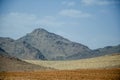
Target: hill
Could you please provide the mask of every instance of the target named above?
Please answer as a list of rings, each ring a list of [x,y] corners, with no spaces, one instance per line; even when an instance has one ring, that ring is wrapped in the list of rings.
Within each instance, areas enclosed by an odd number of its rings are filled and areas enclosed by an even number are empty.
[[[116,53],[120,54],[120,45],[116,45],[118,46],[106,46],[106,47],[93,50],[90,51],[92,52],[85,54],[77,54],[67,57],[67,60],[72,60],[79,59],[92,58],[101,56],[108,55],[116,54]]]
[[[23,60],[25,61],[33,64],[42,65],[48,67],[50,67],[61,70],[68,70],[83,69],[93,69],[108,68],[120,68],[120,55],[118,54],[114,55],[109,55],[98,57],[86,59],[77,60],[65,61],[48,61],[34,60]]]
[[[4,71],[8,72],[9,71],[35,71],[48,70],[52,70],[52,68],[45,67],[38,65],[31,64],[21,60],[20,59],[9,56],[5,51],[4,53],[4,50],[0,48],[0,72]]]

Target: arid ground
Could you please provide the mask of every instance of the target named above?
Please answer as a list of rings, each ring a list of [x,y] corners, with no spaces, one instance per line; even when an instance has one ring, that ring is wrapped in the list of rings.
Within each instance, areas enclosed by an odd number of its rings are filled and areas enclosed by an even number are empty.
[[[120,55],[110,55],[106,56],[103,56],[95,58],[85,59],[80,60],[66,61],[43,61],[37,60],[39,61],[33,60],[34,61],[27,60],[27,62],[22,61],[15,58],[9,57],[4,56],[0,57],[0,80],[120,80],[120,61]],[[27,63],[28,62],[30,63]],[[38,65],[35,65],[36,64]]]
[[[59,70],[45,71],[29,72],[1,72],[0,75],[0,80],[120,80],[120,69],[91,69],[85,70],[87,69],[83,69],[79,70],[63,70],[57,71]]]
[[[76,60],[62,61],[48,61],[34,60],[24,60],[27,62],[38,65],[46,67],[50,67],[55,69],[64,70],[68,70],[83,69],[92,69],[107,68],[120,68],[120,55],[118,54],[119,55],[115,54],[117,55],[109,55],[97,57],[85,59]]]

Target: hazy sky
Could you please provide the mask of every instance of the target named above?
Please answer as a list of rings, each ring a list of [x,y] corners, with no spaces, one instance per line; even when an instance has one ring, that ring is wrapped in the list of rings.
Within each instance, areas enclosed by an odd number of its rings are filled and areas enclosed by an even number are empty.
[[[10,37],[14,39],[17,39],[23,36],[27,33],[29,33],[33,30],[40,27],[45,29],[49,31],[60,35],[72,41],[78,42],[88,46],[89,48],[94,49],[106,46],[112,45],[116,45],[120,44],[120,0],[0,0],[0,36],[3,37]]]

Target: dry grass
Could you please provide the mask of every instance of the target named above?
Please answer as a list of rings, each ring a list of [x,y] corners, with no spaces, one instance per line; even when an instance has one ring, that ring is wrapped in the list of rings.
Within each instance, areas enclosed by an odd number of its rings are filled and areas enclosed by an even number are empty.
[[[67,61],[48,61],[34,60],[23,60],[30,63],[39,65],[47,67],[50,67],[61,70],[65,70],[80,69],[92,69],[105,68],[120,67],[120,55],[107,55],[109,56],[95,57],[97,58],[83,59],[79,60]]]
[[[120,69],[89,69],[87,70],[83,69],[81,70],[68,70],[52,71],[42,71],[38,72],[40,71],[36,72],[0,72],[0,80],[120,80]]]

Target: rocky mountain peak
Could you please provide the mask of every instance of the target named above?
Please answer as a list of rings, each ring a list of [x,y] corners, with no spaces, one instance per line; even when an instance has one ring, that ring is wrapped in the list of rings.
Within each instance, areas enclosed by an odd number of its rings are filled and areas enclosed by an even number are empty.
[[[44,29],[42,28],[38,28],[34,30],[33,31],[31,34],[39,35],[40,34],[46,33],[48,32]]]
[[[80,54],[83,53],[83,54],[88,52],[91,51],[89,48],[79,43],[76,43],[69,40],[61,36],[54,33],[49,32],[44,29],[40,28],[36,29],[32,32],[25,36],[17,40],[23,42],[24,42],[24,41],[28,43],[29,44],[43,53],[45,57],[49,60],[58,59],[66,59],[66,57],[76,54]]]

